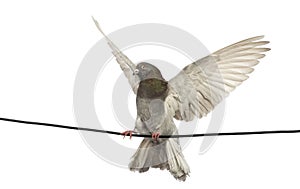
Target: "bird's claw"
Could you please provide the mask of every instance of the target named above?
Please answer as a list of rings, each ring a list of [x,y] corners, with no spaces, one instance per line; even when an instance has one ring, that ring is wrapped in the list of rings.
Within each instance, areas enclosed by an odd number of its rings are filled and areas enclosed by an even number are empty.
[[[159,138],[160,134],[161,133],[156,132],[158,133],[152,133],[152,139],[157,140]]]
[[[131,130],[127,130],[129,131],[125,131],[120,134],[124,135],[123,140],[125,137],[126,136],[129,134],[131,140],[132,139],[132,135],[133,131]]]

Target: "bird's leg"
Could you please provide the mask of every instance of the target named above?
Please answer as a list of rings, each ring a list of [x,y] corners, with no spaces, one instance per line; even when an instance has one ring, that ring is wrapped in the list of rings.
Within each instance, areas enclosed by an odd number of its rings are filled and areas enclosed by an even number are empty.
[[[126,136],[129,134],[131,140],[132,138],[132,133],[135,131],[129,130],[128,130],[123,132],[120,134],[124,135],[123,140],[125,137]]]
[[[160,134],[159,132],[155,132],[153,133],[152,134],[152,139],[157,140],[159,138]]]

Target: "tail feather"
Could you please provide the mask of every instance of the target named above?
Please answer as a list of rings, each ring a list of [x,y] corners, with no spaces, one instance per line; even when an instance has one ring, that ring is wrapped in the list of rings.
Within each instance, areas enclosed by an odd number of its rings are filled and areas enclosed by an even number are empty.
[[[151,139],[144,139],[141,143],[135,154],[132,156],[131,161],[128,168],[132,171],[137,171],[141,173],[149,170],[149,168],[159,168],[162,170],[167,169],[173,175],[175,179],[177,179],[181,181],[185,181],[190,172],[189,166],[185,160],[183,155],[181,151],[181,148],[179,144],[178,139],[159,139],[158,141],[154,141]]]

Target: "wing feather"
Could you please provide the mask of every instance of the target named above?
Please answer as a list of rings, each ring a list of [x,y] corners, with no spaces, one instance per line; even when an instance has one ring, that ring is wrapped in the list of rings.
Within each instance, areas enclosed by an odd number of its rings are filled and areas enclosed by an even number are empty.
[[[190,121],[196,116],[200,118],[206,115],[232,91],[244,81],[249,78],[248,74],[252,73],[255,69],[253,67],[259,63],[259,60],[265,56],[265,52],[271,50],[268,48],[260,47],[269,43],[268,41],[262,41],[263,36],[257,36],[233,44],[217,51],[208,56],[198,60],[187,66],[177,75],[169,81],[170,89],[170,93],[166,100],[169,113],[171,113],[176,119]]]

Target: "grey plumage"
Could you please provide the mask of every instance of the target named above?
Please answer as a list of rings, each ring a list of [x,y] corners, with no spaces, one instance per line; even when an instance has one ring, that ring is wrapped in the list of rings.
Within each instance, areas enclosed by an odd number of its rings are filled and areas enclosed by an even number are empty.
[[[196,116],[200,118],[206,115],[232,91],[239,85],[248,78],[248,75],[254,70],[253,67],[259,63],[259,59],[265,56],[263,53],[270,50],[269,48],[261,48],[260,46],[270,43],[267,41],[260,41],[264,36],[258,36],[256,37],[250,38],[228,46],[194,62],[194,63],[187,65],[179,74],[169,81],[171,88],[170,94],[167,100],[170,108],[170,114],[176,114],[175,118],[181,120],[190,121]]]
[[[138,63],[136,74],[139,78],[140,81],[137,93],[136,103],[137,107],[137,117],[134,131],[140,133],[147,133],[151,134],[155,133],[166,134],[178,134],[176,126],[173,121],[173,116],[168,114],[165,101],[169,94],[169,86],[167,81],[162,76],[158,68],[148,63]],[[174,138],[168,139],[153,139],[145,138],[140,145],[137,151],[133,156],[129,165],[130,170],[134,171],[145,172],[151,167],[169,170],[172,175],[177,179],[184,181],[190,171],[181,151],[179,140]]]
[[[106,37],[116,59],[128,80],[134,92],[137,96],[136,102],[137,108],[137,116],[134,131],[140,133],[150,134],[157,133],[169,135],[178,133],[177,129],[172,118],[185,121],[191,121],[196,117],[200,118],[206,115],[232,91],[239,85],[248,78],[248,75],[254,70],[253,67],[259,63],[259,59],[265,56],[263,53],[271,49],[260,47],[270,42],[261,40],[264,36],[259,36],[247,39],[231,45],[217,51],[186,66],[182,71],[169,81],[165,81],[158,68],[148,63],[143,62],[135,65]],[[166,139],[151,139],[145,138],[140,145],[136,152],[132,157],[129,166],[130,170],[142,172],[148,171],[150,167],[170,170],[168,171],[178,180],[184,181],[190,172],[189,167],[184,158],[178,139],[174,138]],[[98,29],[102,32],[97,22],[95,20]]]

